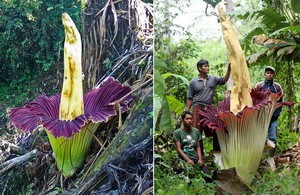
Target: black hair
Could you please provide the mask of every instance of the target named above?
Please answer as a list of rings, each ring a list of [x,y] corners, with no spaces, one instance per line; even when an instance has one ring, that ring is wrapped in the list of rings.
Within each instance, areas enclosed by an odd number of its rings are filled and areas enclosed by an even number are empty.
[[[192,115],[194,115],[189,111],[183,111],[183,113],[181,115],[181,119],[183,120],[187,114]]]
[[[206,64],[208,64],[210,63],[206,60],[202,59],[198,61],[197,64],[197,70],[200,66],[201,67]]]

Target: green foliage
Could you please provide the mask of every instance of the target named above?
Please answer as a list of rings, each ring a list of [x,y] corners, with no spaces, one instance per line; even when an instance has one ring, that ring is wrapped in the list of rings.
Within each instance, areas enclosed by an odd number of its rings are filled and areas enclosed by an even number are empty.
[[[180,115],[183,111],[185,108],[185,104],[180,101],[173,96],[167,96],[168,103],[171,111],[175,112],[178,115]]]
[[[289,27],[285,27],[280,29],[276,31],[269,35],[272,36],[279,36],[281,33],[286,32],[292,32],[296,34],[300,32],[300,27],[298,26],[287,26]]]
[[[113,64],[112,63],[110,59],[108,58],[106,58],[103,62],[104,66],[109,69],[110,68],[111,68]]]
[[[21,193],[22,192],[28,192],[29,194],[33,194],[33,193],[32,189],[34,184],[32,183],[30,183],[30,178],[29,180],[30,174],[25,168],[24,170],[25,167],[21,167],[21,165],[18,169],[8,172],[8,174],[5,174],[0,177],[0,191],[4,194],[17,194],[17,192]],[[10,183],[5,183],[5,181],[8,182]]]
[[[179,157],[176,150],[171,149],[161,154],[154,154],[155,164],[155,177],[154,184],[155,194],[160,194],[162,195],[167,194],[171,195],[180,194],[187,194],[185,195],[194,194],[214,194],[217,186],[215,182],[211,183],[206,183],[203,178],[203,174],[200,170],[200,166],[195,165],[194,167],[190,165],[179,159]]]
[[[264,25],[261,25],[253,29],[249,32],[243,37],[243,43],[245,43],[250,44],[253,36],[256,35],[260,35],[265,33],[273,29],[280,29],[289,26],[284,17],[276,12],[275,10],[270,8],[265,8],[267,9],[260,10],[253,12],[247,12],[242,15],[238,15],[238,18],[244,20],[258,20]]]
[[[156,130],[160,129],[163,132],[167,132],[171,130],[172,130],[171,125],[171,115],[165,91],[165,82],[161,74],[162,69],[166,68],[166,64],[161,60],[159,58],[155,58],[154,63],[155,61],[154,80],[154,112],[156,116],[156,118],[154,118],[154,123],[156,127]]]
[[[247,50],[246,53],[252,53],[252,58],[249,63],[255,62],[259,62],[263,59],[272,62],[277,62],[286,61],[290,62],[294,60],[299,61],[299,35],[300,29],[298,28],[299,22],[299,16],[290,8],[296,5],[292,5],[290,1],[276,1],[276,3],[267,0],[263,1],[268,5],[266,7],[260,10],[252,11],[239,16],[239,18],[245,20],[254,19],[260,21],[260,26],[251,30],[243,39],[244,47]],[[254,35],[265,35],[270,37],[274,39],[278,39],[287,43],[278,42],[270,40],[268,44],[264,44],[264,46],[258,47],[253,47],[257,49],[255,50],[249,45]],[[263,50],[264,52],[260,52]],[[254,58],[254,56],[258,56]]]
[[[28,78],[32,79],[32,76],[36,74],[40,74],[48,70],[58,62],[62,61],[64,32],[61,20],[61,14],[66,11],[73,19],[78,26],[80,26],[80,2],[68,0],[66,1],[53,0],[45,1],[25,1],[13,0],[11,1],[3,1],[0,3],[1,7],[0,18],[1,16],[0,27],[0,50],[2,51],[0,54],[0,64],[2,65],[0,69],[0,74],[7,76],[0,80],[2,82],[8,83],[17,78]]]
[[[174,112],[178,115],[180,115],[184,109],[185,108],[185,104],[184,103],[173,96],[171,95],[167,95],[168,104],[169,104],[170,111]],[[181,80],[186,87],[188,87],[189,83],[189,81],[184,77],[180,75],[169,73],[171,72],[168,72],[162,75],[162,76],[165,80],[171,76]],[[179,91],[175,88],[168,90],[167,94],[171,94],[177,91]]]
[[[300,5],[298,0],[291,0],[291,5],[294,12],[299,13],[300,13]]]
[[[0,81],[0,133],[7,131],[7,124],[8,122],[6,109],[13,107],[20,107],[36,98],[39,95],[43,94],[43,93],[48,95],[58,93],[57,89],[55,84],[56,84],[55,76],[51,75],[51,72],[45,75],[39,79],[37,75],[32,75],[32,79],[30,79],[23,77],[13,80],[9,84],[1,83]]]
[[[281,153],[285,151],[296,144],[299,138],[299,134],[298,136],[297,133],[293,132],[291,132],[291,128],[288,128],[286,122],[286,121],[290,121],[289,117],[288,116],[288,108],[283,108],[283,110],[279,118],[278,125],[277,141],[276,146],[276,153],[280,154]]]
[[[182,80],[185,85],[188,86],[189,85],[189,81],[184,77],[180,75],[170,73],[169,71],[168,73],[166,73],[162,75],[165,80],[171,76],[173,76]]]
[[[200,50],[199,44],[194,40],[190,38],[182,40],[178,43],[171,43],[170,40],[165,39],[165,45],[170,45],[169,51],[164,48],[160,48],[156,51],[156,55],[166,63],[167,69],[165,69],[160,73],[168,73],[164,75],[166,79],[166,87],[168,90],[167,95],[172,95],[183,103],[185,103],[186,99],[187,91],[188,88],[187,83],[194,77],[193,72],[197,71],[196,67],[196,63],[191,65],[189,60],[197,58]],[[171,75],[176,77],[178,79],[168,79],[168,76],[172,76]]]
[[[168,1],[162,0],[156,0],[155,2],[154,0],[154,5],[156,14],[155,21],[155,35],[156,39],[155,40],[155,47],[156,49],[161,46],[165,45],[167,48],[169,44],[165,44],[165,42],[166,38],[169,42],[171,38],[171,37],[177,34],[182,34],[180,35],[188,34],[188,32],[181,26],[173,22],[177,15],[183,13],[183,8],[188,6],[190,2],[190,0],[185,1],[169,0]]]
[[[253,188],[255,194],[298,194],[300,193],[299,184],[299,180],[300,172],[299,168],[295,165],[287,166],[282,166],[282,165],[278,168],[277,168],[275,172],[271,171],[268,167],[262,166],[259,170],[259,172],[256,177],[257,177],[252,184]]]
[[[170,45],[170,51],[163,50],[166,48],[159,48],[156,53],[155,63],[154,86],[155,97],[154,106],[154,113],[158,115],[154,119],[156,126],[156,130],[163,132],[168,132],[174,129],[173,124],[171,118],[171,113],[170,111],[174,112],[178,115],[184,110],[187,92],[189,81],[191,77],[190,72],[194,69],[190,69],[187,61],[188,59],[196,57],[199,47],[197,43],[189,38],[185,40],[182,40],[178,43],[170,43],[168,39],[165,39],[165,45]],[[190,75],[188,78],[182,75]]]
[[[64,30],[61,19],[62,12],[67,12],[79,27],[81,26],[80,11],[80,1],[74,1],[68,0],[64,1],[56,0],[30,1],[10,0],[10,1],[0,1],[0,65],[1,63],[0,72],[2,76],[0,79],[0,113],[0,122],[1,120],[0,130],[6,130],[7,118],[6,109],[10,107],[21,106],[27,102],[32,100],[38,95],[43,93],[52,94],[57,91],[56,87],[57,81],[57,69],[63,71],[63,50]]]
[[[262,23],[266,28],[266,30],[277,29],[283,28],[289,26],[289,23],[287,23],[286,18],[280,14],[275,10],[271,8],[267,8],[262,10],[261,10],[253,14],[256,18],[257,19],[259,19],[260,18]]]

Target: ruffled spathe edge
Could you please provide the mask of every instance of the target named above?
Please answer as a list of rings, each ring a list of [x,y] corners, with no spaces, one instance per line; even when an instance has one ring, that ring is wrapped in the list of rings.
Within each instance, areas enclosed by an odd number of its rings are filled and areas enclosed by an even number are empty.
[[[241,111],[235,115],[234,113],[230,111],[230,97],[224,99],[223,101],[219,102],[219,103],[217,107],[212,105],[207,106],[206,110],[205,111],[201,111],[200,109],[199,114],[204,117],[200,120],[200,123],[204,126],[206,126],[214,130],[223,130],[227,131],[227,125],[223,120],[226,116],[226,118],[230,117],[237,118],[241,120],[244,117],[249,117],[249,113],[250,115],[254,112],[258,112],[261,108],[266,106],[270,104],[272,104],[272,102],[276,102],[275,108],[275,109],[281,106],[285,105],[290,107],[294,105],[294,103],[292,102],[277,102],[283,95],[282,93],[271,93],[271,91],[267,90],[266,91],[261,88],[256,88],[252,89],[250,94],[252,98],[253,103],[253,107],[247,107],[247,106]],[[243,114],[246,113],[248,114]]]
[[[77,117],[71,121],[59,120],[60,95],[56,95],[49,97],[42,95],[38,97],[34,100],[23,107],[8,109],[9,123],[10,128],[17,128],[30,133],[40,126],[48,130],[57,138],[63,136],[67,138],[80,131],[83,126],[90,122],[96,123],[108,121],[109,117],[116,115],[115,105],[111,104],[126,96],[120,103],[121,108],[121,112],[127,111],[131,97],[129,94],[132,89],[128,86],[124,86],[112,77],[108,77],[101,87],[93,90],[84,95],[84,114]]]

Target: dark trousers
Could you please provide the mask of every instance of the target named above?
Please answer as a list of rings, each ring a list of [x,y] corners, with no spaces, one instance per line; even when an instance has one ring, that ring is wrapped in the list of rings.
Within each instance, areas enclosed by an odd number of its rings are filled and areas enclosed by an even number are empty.
[[[204,173],[209,175],[210,173],[208,169],[204,163],[201,167],[201,169],[203,172]],[[198,158],[197,160],[195,159],[191,159],[194,163],[195,165],[198,164]]]
[[[205,111],[205,106],[201,105],[195,105],[193,108],[193,122],[192,126],[200,131],[201,137],[203,132],[205,133],[206,137],[213,137],[213,150],[218,151],[220,151],[220,147],[217,136],[217,133],[211,129],[210,129],[207,127],[203,127],[200,123],[200,121],[203,117],[199,114],[199,110]],[[201,139],[200,144],[202,156],[204,155],[204,150],[203,139]]]
[[[205,164],[204,163],[201,167],[202,172],[206,174],[206,175],[203,176],[203,179],[207,182],[212,182],[213,181],[212,178],[205,176],[207,175],[211,175],[210,172]],[[190,160],[193,160],[194,164],[197,164],[198,162],[198,160],[192,159]]]

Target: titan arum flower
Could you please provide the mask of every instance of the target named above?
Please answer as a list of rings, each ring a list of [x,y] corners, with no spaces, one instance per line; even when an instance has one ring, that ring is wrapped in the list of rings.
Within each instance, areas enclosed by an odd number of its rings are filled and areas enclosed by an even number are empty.
[[[238,41],[237,35],[228,17],[221,6],[218,5],[219,16],[222,28],[223,35],[227,48],[229,59],[231,63],[231,72],[234,82],[230,97],[219,103],[218,107],[209,106],[206,112],[199,111],[204,117],[200,122],[204,125],[216,130],[221,150],[223,164],[225,169],[235,167],[238,174],[243,180],[250,184],[261,160],[268,129],[272,115],[276,108],[284,104],[291,106],[293,103],[277,103],[278,99],[284,95],[280,93],[274,94],[269,91],[265,92],[260,89],[251,89],[251,85],[249,73],[244,54]]]
[[[209,127],[214,130],[216,130],[221,150],[223,164],[225,169],[235,167],[238,175],[248,183],[252,181],[253,177],[257,170],[262,156],[270,121],[274,111],[279,107],[283,105],[291,106],[293,104],[289,102],[282,102],[278,103],[277,100],[284,95],[280,93],[274,94],[269,91],[264,91],[260,88],[252,89],[250,94],[253,101],[253,106],[249,107],[246,106],[243,110],[235,115],[230,109],[230,98],[227,98],[218,104],[218,107],[213,106],[209,106],[205,112],[201,112],[204,118],[200,122],[204,125]]]
[[[56,95],[49,97],[42,95],[37,98],[23,107],[9,109],[9,125],[13,128],[18,128],[27,132],[31,132],[40,126],[46,130],[49,139],[55,156],[57,165],[65,177],[71,176],[84,162],[91,144],[94,133],[101,122],[106,122],[112,116],[116,115],[115,105],[116,101],[121,107],[121,112],[128,111],[128,103],[131,98],[129,95],[131,91],[131,87],[122,85],[112,77],[108,77],[99,88],[92,90],[83,96],[82,82],[81,59],[81,40],[80,35],[74,23],[67,13],[62,14],[62,15],[62,20],[65,30],[64,61],[64,78],[63,87],[61,95]]]

